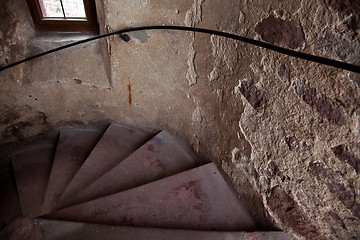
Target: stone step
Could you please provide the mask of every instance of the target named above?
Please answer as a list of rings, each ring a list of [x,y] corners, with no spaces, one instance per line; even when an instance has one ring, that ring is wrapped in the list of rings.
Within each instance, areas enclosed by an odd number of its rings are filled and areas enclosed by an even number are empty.
[[[112,123],[107,129],[87,158],[62,195],[57,206],[59,208],[65,206],[69,206],[68,201],[78,192],[103,175],[136,150],[148,141],[151,137],[150,135],[142,131],[128,128],[118,124]]]
[[[86,240],[90,239],[109,240],[127,239],[136,240],[185,240],[260,240],[292,240],[286,233],[274,231],[266,232],[229,232],[207,231],[183,230],[174,229],[154,228],[131,227],[83,223],[81,222],[73,222],[39,219],[18,219],[0,233],[0,239],[35,240]]]
[[[26,229],[19,233],[12,230],[18,226],[10,227],[1,233],[0,236],[8,233],[8,239],[29,240],[29,239],[44,240],[86,240],[90,239],[113,240],[121,239],[142,240],[166,240],[170,239],[175,240],[236,240],[292,240],[286,233],[274,231],[266,232],[230,232],[208,231],[185,230],[157,228],[150,228],[119,226],[95,224],[84,223],[80,222],[72,222],[51,220],[39,219],[21,219],[13,224],[25,226]],[[21,237],[26,236],[26,238]]]
[[[250,231],[255,230],[255,225],[251,217],[235,195],[227,185],[221,174],[213,163],[210,163],[205,165],[132,189],[87,202],[52,213],[45,217],[53,219],[117,225],[148,227],[154,227],[184,229],[203,230],[236,231]]]
[[[174,137],[168,133],[162,131],[111,170],[75,195],[73,197],[69,203],[73,205],[91,200],[111,194],[134,188],[159,179],[199,166],[200,164],[195,155],[191,153],[191,151],[187,149]]]
[[[17,187],[22,210],[23,216],[30,217],[35,217],[41,215],[41,211],[46,190],[49,178],[55,151],[55,147],[51,143],[46,145],[41,145],[17,154],[11,157],[12,164]]]
[[[44,214],[49,213],[56,205],[64,191],[80,168],[100,138],[102,133],[94,131],[84,130],[66,130],[60,132],[52,168],[43,205],[42,212]]]
[[[12,169],[5,170],[0,176],[0,229],[1,229],[15,219],[22,216],[22,212],[20,202],[16,185],[15,179],[12,172]]]

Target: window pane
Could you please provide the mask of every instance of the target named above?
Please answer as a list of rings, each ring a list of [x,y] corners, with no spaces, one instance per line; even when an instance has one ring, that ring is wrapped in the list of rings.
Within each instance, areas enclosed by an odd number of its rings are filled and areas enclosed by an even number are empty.
[[[65,13],[65,16],[68,18],[86,18],[85,10],[84,8],[84,4],[83,0],[62,0],[63,5]]]
[[[60,0],[38,0],[42,13],[43,17],[46,17],[50,18],[55,17],[64,17],[64,16],[61,5]]]

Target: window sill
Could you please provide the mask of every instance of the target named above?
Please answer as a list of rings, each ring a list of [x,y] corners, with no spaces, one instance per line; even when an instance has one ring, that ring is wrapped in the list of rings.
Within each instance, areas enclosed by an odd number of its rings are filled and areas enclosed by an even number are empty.
[[[97,34],[96,33],[88,32],[36,32],[36,35],[35,35],[33,40],[38,41],[44,42],[61,43],[67,43],[74,42],[86,39],[92,37],[97,36]]]

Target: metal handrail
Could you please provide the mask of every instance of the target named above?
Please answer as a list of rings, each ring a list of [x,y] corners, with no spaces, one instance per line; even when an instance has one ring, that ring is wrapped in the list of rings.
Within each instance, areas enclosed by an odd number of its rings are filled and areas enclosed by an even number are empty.
[[[126,33],[145,30],[169,30],[182,31],[195,32],[209,34],[219,36],[236,40],[253,45],[277,52],[286,55],[305,60],[333,67],[358,73],[360,73],[360,66],[345,62],[335,60],[314,55],[292,50],[274,45],[264,42],[233,34],[221,31],[199,28],[194,27],[176,26],[144,26],[142,27],[138,27],[126,28],[92,37],[69,44],[56,48],[28,57],[13,63],[0,68],[0,72],[1,71],[5,70],[17,65],[31,60],[37,58],[74,46],[99,39],[107,37],[114,35],[119,35],[123,40],[127,42],[130,38]]]

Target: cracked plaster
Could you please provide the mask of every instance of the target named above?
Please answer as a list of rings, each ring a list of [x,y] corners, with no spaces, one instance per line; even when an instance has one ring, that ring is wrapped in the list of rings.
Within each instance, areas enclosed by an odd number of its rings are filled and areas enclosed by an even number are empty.
[[[61,77],[62,81],[37,81],[38,74],[29,74],[28,65],[13,68],[10,73],[0,75],[1,87],[0,131],[3,145],[28,139],[66,123],[77,126],[100,121],[115,121],[149,130],[165,129],[175,133],[194,149],[200,157],[207,161],[213,161],[220,167],[240,197],[254,214],[259,226],[272,229],[274,223],[296,239],[305,239],[306,231],[298,231],[291,223],[291,217],[302,215],[311,226],[315,226],[318,236],[324,236],[328,239],[356,239],[360,234],[359,229],[360,221],[327,184],[325,180],[308,172],[312,162],[320,162],[347,182],[347,191],[353,194],[355,201],[360,202],[360,184],[358,175],[352,166],[336,157],[331,148],[344,144],[353,156],[360,158],[360,133],[359,88],[353,81],[358,75],[332,68],[288,57],[227,39],[199,34],[176,32],[146,31],[147,37],[142,35],[127,43],[116,37],[111,41],[111,57],[112,84],[109,89],[103,85],[109,79],[92,76],[93,69],[83,74],[89,74],[85,80],[76,75],[76,69],[64,75],[57,69],[47,73],[55,79]],[[104,4],[105,24],[115,30],[127,26],[168,24],[194,26],[221,30],[261,39],[254,29],[259,22],[270,16],[295,21],[301,25],[305,38],[302,51],[333,57],[337,54],[320,42],[336,41],[338,51],[352,49],[351,58],[356,60],[358,40],[358,30],[344,30],[343,16],[327,6],[323,0],[282,1],[227,1],[203,0],[169,2],[164,0],[148,1],[119,1],[107,0]],[[25,7],[16,1],[19,15],[12,13],[1,26],[2,40],[3,54],[10,62],[20,57],[30,45],[34,33],[29,23],[29,15],[21,14]],[[295,92],[298,86],[310,86],[331,101],[339,103],[344,112],[344,124],[340,126],[332,123]],[[266,100],[261,108],[255,110],[239,88],[239,82],[249,81],[264,94]],[[284,217],[270,200],[276,197],[287,200],[295,206],[296,211]],[[63,71],[85,67],[70,53],[63,53],[71,65],[61,66]],[[82,49],[84,55],[94,56],[99,53],[94,46],[93,51]],[[26,34],[19,36],[19,32],[26,28],[30,29]],[[131,88],[131,103],[129,99],[129,84]],[[7,9],[2,1],[2,10]]]

